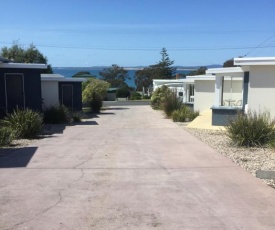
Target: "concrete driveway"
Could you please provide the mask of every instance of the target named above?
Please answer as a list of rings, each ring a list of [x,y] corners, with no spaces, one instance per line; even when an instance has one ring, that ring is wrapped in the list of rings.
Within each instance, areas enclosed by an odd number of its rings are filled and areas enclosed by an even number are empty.
[[[203,143],[163,116],[159,111],[154,111],[148,106],[130,106],[128,107],[113,107],[89,121],[67,128],[63,132],[35,142],[30,146],[22,148],[0,157],[0,229],[66,230],[110,229],[125,230],[161,229],[165,230],[200,229],[204,230],[243,229],[252,230],[275,229],[275,190],[267,186]]]

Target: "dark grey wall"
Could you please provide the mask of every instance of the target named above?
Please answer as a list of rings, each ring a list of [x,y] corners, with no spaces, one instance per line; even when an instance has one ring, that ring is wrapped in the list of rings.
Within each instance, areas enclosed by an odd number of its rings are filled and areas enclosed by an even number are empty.
[[[61,105],[62,99],[62,85],[72,85],[73,87],[73,110],[78,111],[82,111],[82,83],[80,82],[59,82],[59,100]]]
[[[5,88],[5,84],[4,75],[8,73],[18,73],[23,74],[24,78],[25,106],[26,108],[30,108],[34,110],[41,111],[42,109],[41,87],[41,77],[40,75],[46,71],[42,69],[27,69],[19,68],[15,69],[9,68],[0,68],[0,114],[3,113],[3,109],[5,112],[6,103]],[[16,108],[8,108],[9,112]]]
[[[242,112],[243,110],[239,108],[233,108],[225,107],[227,108],[217,107],[212,107],[212,125],[215,126],[224,126],[228,125],[230,120],[234,119],[237,115],[237,114]]]
[[[245,72],[244,74],[243,87],[243,108],[244,110],[245,106],[248,102],[248,97],[249,81],[249,72]]]

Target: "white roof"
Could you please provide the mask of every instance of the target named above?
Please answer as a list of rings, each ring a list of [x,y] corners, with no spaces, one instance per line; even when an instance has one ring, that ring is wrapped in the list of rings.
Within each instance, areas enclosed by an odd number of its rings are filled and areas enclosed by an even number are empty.
[[[162,84],[181,84],[191,83],[195,82],[191,79],[153,79],[153,83]]]
[[[15,68],[30,69],[47,69],[47,65],[45,64],[39,64],[23,63],[4,63],[0,62],[0,68],[12,68],[17,69]]]
[[[213,74],[217,76],[224,76],[239,77],[243,77],[244,70],[240,67],[229,67],[225,68],[214,68],[206,70],[206,73],[209,74]]]
[[[213,75],[194,75],[192,76],[186,76],[187,79],[198,80],[215,80],[215,76]]]
[[[243,58],[234,58],[234,64],[237,65],[243,66],[244,65],[248,66],[253,65],[275,65],[275,57],[247,57]]]
[[[58,74],[41,74],[41,81],[52,81],[63,82],[61,81],[66,82],[84,82],[88,79],[82,78],[65,78],[65,76]]]

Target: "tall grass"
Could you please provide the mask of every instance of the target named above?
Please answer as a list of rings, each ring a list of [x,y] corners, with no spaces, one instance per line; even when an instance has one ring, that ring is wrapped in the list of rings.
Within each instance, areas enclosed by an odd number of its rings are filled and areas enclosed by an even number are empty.
[[[182,122],[191,121],[195,119],[199,114],[199,112],[197,111],[193,111],[193,109],[189,108],[189,107],[185,105],[181,107],[183,108],[173,111],[171,116],[174,122]]]
[[[7,127],[0,127],[0,146],[6,146],[10,144],[15,137],[14,138],[14,133],[11,128]]]
[[[67,108],[65,106],[61,105],[59,106],[52,106],[48,108],[44,111],[44,123],[49,124],[61,124],[68,123],[70,119],[69,116],[69,112]]]
[[[43,117],[41,114],[30,109],[27,109],[23,110],[17,109],[12,113],[7,115],[2,121],[2,125],[8,130],[12,130],[12,132],[16,138],[33,138],[37,136],[41,130],[42,129],[43,121]]]
[[[163,85],[155,90],[152,95],[151,99],[150,104],[152,108],[157,110],[158,109],[163,109],[163,102],[167,96],[171,94],[171,91],[167,86]]]
[[[163,112],[164,111],[167,117],[171,117],[172,113],[176,110],[180,110],[183,106],[183,103],[181,102],[177,96],[176,92],[171,91],[169,94],[167,94],[165,98],[164,97],[161,103],[162,103]]]
[[[226,127],[227,135],[236,145],[241,146],[245,146],[249,147],[254,146],[263,146],[274,142],[275,138],[275,128],[274,130],[275,121],[270,118],[270,112],[260,112],[258,113],[254,111],[251,111],[246,114],[239,113],[236,118],[236,119],[229,121],[229,125]]]

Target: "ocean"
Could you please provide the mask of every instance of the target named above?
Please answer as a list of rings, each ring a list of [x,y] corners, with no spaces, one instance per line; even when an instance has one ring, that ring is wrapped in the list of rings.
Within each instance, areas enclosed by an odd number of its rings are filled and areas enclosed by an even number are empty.
[[[55,74],[59,74],[65,76],[66,78],[70,78],[75,74],[78,72],[83,71],[87,71],[96,76],[99,78],[100,78],[99,72],[103,71],[104,68],[91,68],[83,67],[85,68],[77,67],[53,67],[52,69]],[[129,75],[130,79],[125,81],[131,87],[136,87],[134,80],[135,78],[135,73],[137,70],[130,69],[129,71],[128,69],[128,77]],[[189,70],[178,69],[177,68],[176,73],[180,73],[187,74],[191,71]]]

